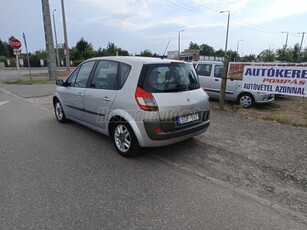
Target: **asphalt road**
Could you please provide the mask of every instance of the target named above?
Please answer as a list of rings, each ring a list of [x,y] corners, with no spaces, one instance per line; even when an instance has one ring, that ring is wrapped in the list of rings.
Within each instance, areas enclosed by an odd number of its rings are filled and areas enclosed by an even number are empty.
[[[0,69],[0,82],[9,81],[17,80],[21,77],[25,75],[29,75],[29,70],[26,68],[21,68],[18,74],[18,70],[14,69]],[[48,69],[46,68],[32,68],[31,71],[32,74],[39,74],[43,73],[43,74],[48,72]],[[20,72],[20,77],[19,75]]]
[[[138,157],[131,159],[123,158],[117,154],[108,138],[98,133],[72,122],[64,125],[57,122],[52,113],[30,103],[23,99],[2,90],[0,85],[0,223],[1,229],[306,229],[306,224],[285,211],[274,208],[267,203],[222,183],[196,175],[173,164],[166,163],[146,150]],[[165,154],[172,149],[166,147],[159,150]]]

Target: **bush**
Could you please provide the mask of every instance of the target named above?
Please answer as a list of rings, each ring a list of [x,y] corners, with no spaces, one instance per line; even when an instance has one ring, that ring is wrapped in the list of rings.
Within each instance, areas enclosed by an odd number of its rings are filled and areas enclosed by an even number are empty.
[[[12,58],[8,58],[4,56],[0,56],[0,62],[4,62],[5,63],[5,67],[16,67],[16,59]],[[10,62],[10,65],[8,65],[7,60],[11,61]]]
[[[77,60],[73,61],[73,66],[75,67],[79,65],[79,64],[83,62],[83,60]]]

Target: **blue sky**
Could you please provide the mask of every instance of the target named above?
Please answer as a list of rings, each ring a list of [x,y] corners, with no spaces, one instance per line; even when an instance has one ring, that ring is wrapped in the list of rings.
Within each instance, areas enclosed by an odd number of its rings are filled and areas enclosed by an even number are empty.
[[[74,46],[81,37],[92,43],[94,49],[105,48],[108,42],[112,42],[119,47],[128,51],[132,54],[138,53],[146,49],[159,54],[163,53],[168,42],[170,40],[169,51],[178,50],[178,31],[185,30],[181,34],[181,50],[186,49],[191,41],[198,44],[205,43],[216,49],[225,48],[225,42],[227,19],[227,13],[218,13],[222,10],[230,10],[230,24],[228,49],[236,50],[239,39],[239,54],[259,54],[263,49],[279,49],[285,44],[286,36],[282,31],[289,32],[288,46],[292,46],[296,43],[300,43],[302,35],[297,32],[307,32],[307,0],[174,0],[65,0],[65,6],[69,48]],[[41,0],[0,0],[0,39],[6,42],[12,34],[22,41],[22,32],[26,34],[29,52],[33,52],[45,48]],[[62,44],[64,40],[61,9],[61,0],[49,0],[51,13],[56,8],[55,16],[58,42]],[[306,38],[303,43],[303,47],[307,46]]]

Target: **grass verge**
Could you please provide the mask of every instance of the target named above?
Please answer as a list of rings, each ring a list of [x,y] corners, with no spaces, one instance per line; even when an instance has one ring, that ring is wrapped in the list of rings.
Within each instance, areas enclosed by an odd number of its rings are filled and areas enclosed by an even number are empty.
[[[239,105],[229,102],[225,103],[224,110],[230,112],[234,112],[239,113],[245,116],[259,119],[266,120],[274,121],[280,123],[294,126],[299,127],[307,127],[307,98],[285,96],[281,96],[276,98],[273,102],[262,104],[258,104],[252,108],[246,109]],[[219,101],[211,101],[211,110],[219,110]]]
[[[8,81],[4,82],[4,84],[8,84],[23,85],[27,85],[42,84],[53,84],[56,82],[53,80],[41,80],[37,79],[35,80],[24,80]]]

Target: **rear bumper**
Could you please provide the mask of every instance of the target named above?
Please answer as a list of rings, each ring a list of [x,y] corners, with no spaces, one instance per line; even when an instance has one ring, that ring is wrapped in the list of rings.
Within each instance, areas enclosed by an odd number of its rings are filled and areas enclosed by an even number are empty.
[[[173,119],[169,121],[144,121],[144,126],[148,137],[152,140],[156,141],[160,141],[178,138],[184,136],[190,135],[194,133],[195,133],[196,136],[200,132],[204,132],[208,128],[210,124],[209,117],[210,111],[205,111],[207,112],[202,112],[201,115],[200,121],[190,123],[181,127],[176,124],[176,121]]]
[[[197,134],[202,131],[205,132],[208,127],[209,127],[210,123],[209,119],[208,121],[200,123],[200,124],[189,127],[182,130],[178,130],[165,132],[161,132],[157,133],[155,129],[160,127],[159,124],[155,123],[144,123],[145,127],[148,137],[152,140],[160,141],[163,140],[167,140],[176,138],[184,136],[195,133],[195,135],[199,135]]]

